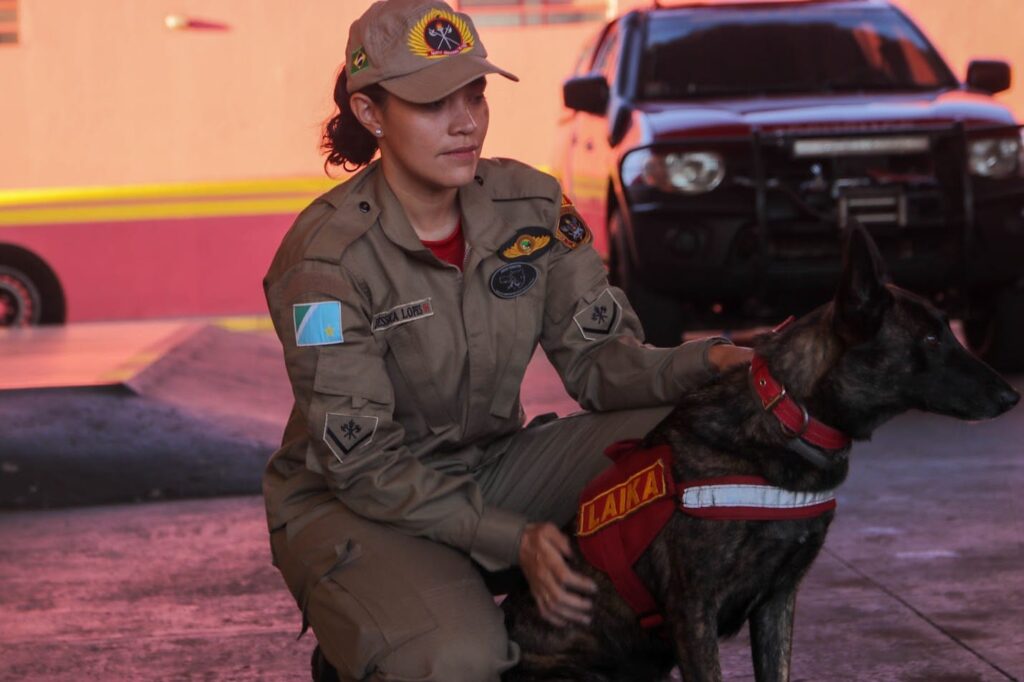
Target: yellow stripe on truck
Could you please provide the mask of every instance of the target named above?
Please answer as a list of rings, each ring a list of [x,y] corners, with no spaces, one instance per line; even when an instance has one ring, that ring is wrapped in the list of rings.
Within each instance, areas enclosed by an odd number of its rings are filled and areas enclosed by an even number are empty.
[[[289,178],[283,179],[195,182],[121,186],[89,187],[36,188],[0,190],[0,207],[20,206],[62,203],[100,203],[113,201],[219,197],[236,195],[319,194],[326,191],[341,182],[345,178]]]
[[[299,213],[308,204],[312,197],[300,197],[284,199],[266,199],[248,200],[114,205],[106,206],[0,210],[0,227],[27,225],[129,221],[149,219],[165,219]]]
[[[340,180],[328,178],[228,181],[109,187],[46,188],[0,190],[0,227],[27,225],[127,221],[149,219],[164,219],[298,213],[315,197],[336,185]]]

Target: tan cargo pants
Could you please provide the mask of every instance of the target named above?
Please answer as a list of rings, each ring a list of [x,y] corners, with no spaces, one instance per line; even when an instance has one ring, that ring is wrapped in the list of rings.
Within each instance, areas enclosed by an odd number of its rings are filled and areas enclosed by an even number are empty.
[[[276,562],[327,657],[344,680],[470,682],[490,682],[518,662],[518,646],[507,638],[501,613],[468,555],[439,543],[410,536],[355,515],[338,501],[318,506],[270,536]],[[641,437],[670,412],[670,406],[602,413],[583,413],[529,427],[490,446],[498,452],[485,468],[474,473],[489,504],[523,513],[531,520],[552,522],[561,527],[573,517],[579,493],[586,483],[610,463],[602,454],[606,446],[620,439]]]

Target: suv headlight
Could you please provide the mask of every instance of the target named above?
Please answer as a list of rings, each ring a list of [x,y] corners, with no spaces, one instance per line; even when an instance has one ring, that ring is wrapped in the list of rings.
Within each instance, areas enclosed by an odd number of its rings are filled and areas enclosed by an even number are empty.
[[[725,176],[726,170],[724,159],[719,153],[709,151],[667,152],[642,149],[631,153],[624,159],[622,170],[624,187],[644,185],[665,191],[693,195],[711,192],[720,185]]]
[[[968,168],[971,174],[983,177],[1001,179],[1013,175],[1019,168],[1021,149],[1021,139],[1017,137],[1001,137],[999,138],[987,138],[970,141],[968,145]]]

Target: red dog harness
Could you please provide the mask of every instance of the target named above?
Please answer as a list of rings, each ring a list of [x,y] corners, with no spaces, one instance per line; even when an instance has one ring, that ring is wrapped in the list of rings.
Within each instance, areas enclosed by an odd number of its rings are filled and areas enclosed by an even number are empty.
[[[653,597],[632,567],[676,511],[698,518],[736,520],[773,520],[814,518],[836,507],[833,491],[817,493],[793,492],[772,486],[762,477],[724,477],[675,483],[671,470],[671,449],[667,445],[643,450],[636,439],[612,444],[605,453],[614,463],[586,487],[580,497],[577,533],[580,549],[587,561],[609,576],[620,595],[639,614],[641,625],[646,628],[657,627],[664,620]]]

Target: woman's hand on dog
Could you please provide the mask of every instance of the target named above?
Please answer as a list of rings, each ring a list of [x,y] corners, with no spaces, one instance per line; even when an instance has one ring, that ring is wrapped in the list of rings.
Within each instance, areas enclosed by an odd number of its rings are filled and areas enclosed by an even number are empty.
[[[728,343],[718,343],[707,349],[707,361],[720,373],[738,365],[747,364],[751,361],[753,355],[753,351],[750,347],[732,345]]]
[[[592,580],[572,570],[566,560],[572,556],[572,549],[569,540],[557,527],[550,523],[533,523],[527,525],[523,532],[519,549],[519,563],[527,579],[542,618],[557,626],[564,626],[571,622],[587,625],[590,621],[591,600],[584,595],[596,593],[598,587]]]

